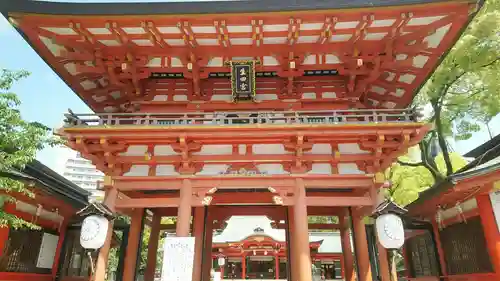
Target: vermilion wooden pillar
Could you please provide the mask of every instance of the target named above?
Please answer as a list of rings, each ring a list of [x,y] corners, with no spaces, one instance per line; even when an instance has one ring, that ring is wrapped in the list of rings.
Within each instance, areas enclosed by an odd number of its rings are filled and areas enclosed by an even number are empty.
[[[437,223],[434,219],[432,222],[433,232],[434,238],[436,242],[436,247],[439,258],[439,260],[441,271],[441,275],[443,276],[447,276],[447,267],[443,249],[442,246],[440,236],[440,231]],[[407,258],[405,260],[408,262]],[[408,269],[408,273],[409,275],[409,271]]]
[[[388,256],[387,248],[386,250],[379,242],[377,238],[377,245],[379,256],[378,254],[379,262],[379,269],[380,273],[381,281],[391,281],[390,269],[389,265]]]
[[[345,267],[343,258],[341,257],[339,261],[340,261],[341,271],[341,279],[344,279],[345,281]]]
[[[131,220],[130,230],[129,234],[124,263],[123,281],[135,281],[135,275],[137,267],[137,260],[139,248],[139,240],[141,236],[142,224],[143,220],[142,219],[144,213],[144,209],[140,208],[133,209]]]
[[[109,221],[108,231],[105,244],[103,246],[99,251],[98,257],[97,259],[94,277],[94,281],[105,281],[109,252],[111,244],[113,233],[113,221]],[[111,211],[115,211],[115,205],[118,193],[117,188],[112,187],[106,191],[104,201],[103,199],[103,204],[107,206]],[[105,181],[105,185],[109,184],[111,181],[109,177],[107,176],[104,181]]]
[[[64,220],[60,228],[58,242],[55,255],[54,257],[54,261],[52,269],[52,275],[55,281],[55,279],[58,271],[60,258],[61,256],[62,248],[65,238],[68,226],[69,218],[64,218]]]
[[[500,280],[500,235],[493,210],[493,208],[488,194],[483,194],[476,198],[477,202],[484,233],[491,262],[494,270],[496,274],[495,280]]]
[[[352,217],[354,234],[355,238],[356,252],[356,257],[359,270],[359,281],[372,281],[371,265],[369,258],[368,245],[365,224],[362,217],[357,215],[353,215]]]
[[[161,216],[155,213],[154,213],[152,218],[151,229],[149,240],[147,258],[147,263],[146,268],[144,274],[144,281],[154,281],[155,272],[156,268],[157,257],[159,242],[159,238],[161,222]]]
[[[207,220],[205,224],[206,229],[205,230],[205,237],[204,254],[202,266],[202,281],[210,281],[210,270],[211,272],[213,262],[212,257],[212,252],[213,230],[213,219],[212,215],[210,211],[210,207],[208,207],[208,211]]]
[[[309,243],[308,219],[307,212],[306,191],[303,180],[302,178],[296,179],[295,196],[296,201],[295,202],[293,215],[295,220],[294,246],[297,249],[294,251],[296,263],[293,264],[299,269],[297,270],[298,276],[297,281],[312,281],[311,257]]]
[[[241,279],[246,279],[246,255],[244,254],[242,258],[242,274]]]
[[[280,276],[279,273],[279,259],[278,255],[275,255],[275,279],[277,279],[278,280]]]
[[[194,213],[194,225],[193,230],[195,238],[195,248],[193,268],[193,281],[201,281],[202,273],[203,246],[203,239],[204,239],[203,235],[205,224],[205,211],[204,207],[196,207]]]
[[[298,271],[296,255],[295,238],[295,228],[294,209],[291,205],[288,210],[288,215],[289,213],[288,219],[289,239],[291,241],[287,241],[288,245],[287,246],[287,251],[289,251],[289,258],[288,262],[291,269],[290,271],[291,275],[288,279],[292,281],[297,281],[298,279]]]
[[[354,276],[355,276],[353,271],[354,267],[354,262],[350,236],[349,231],[347,220],[345,216],[339,216],[341,243],[342,247],[344,271],[345,279],[347,281],[354,281]]]
[[[8,241],[10,229],[9,227],[0,227],[0,257],[1,255],[2,257],[6,242]]]
[[[188,179],[184,179],[180,192],[180,200],[178,210],[177,222],[176,227],[176,233],[177,237],[185,237],[189,236],[190,227],[191,211],[192,190],[191,181]]]

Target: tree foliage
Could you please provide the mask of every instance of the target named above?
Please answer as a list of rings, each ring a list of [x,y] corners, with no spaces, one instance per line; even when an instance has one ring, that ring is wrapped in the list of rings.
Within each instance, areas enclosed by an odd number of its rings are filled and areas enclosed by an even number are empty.
[[[49,128],[37,122],[29,122],[23,119],[19,111],[20,101],[16,94],[10,91],[15,82],[27,77],[29,73],[25,71],[13,71],[2,69],[0,72],[0,172],[23,169],[25,165],[34,159],[38,150],[42,149],[48,145],[53,145],[57,143],[57,140],[49,134],[50,130]],[[7,195],[13,192],[19,192],[27,195],[33,197],[34,195],[30,188],[23,183],[9,178],[0,176],[0,205],[3,206],[6,201],[14,201],[13,197]],[[0,227],[5,227],[10,226],[14,228],[25,227],[37,228],[36,226],[17,217],[0,210]]]
[[[453,162],[450,156],[447,138],[452,137],[458,140],[465,140],[470,138],[474,132],[480,131],[481,127],[478,123],[488,124],[491,119],[500,113],[500,86],[498,82],[498,74],[500,70],[500,0],[488,0],[461,37],[424,86],[414,102],[417,106],[429,106],[432,110],[428,120],[433,123],[435,128],[420,145],[422,155],[420,164],[430,171],[435,180],[440,180],[454,172]],[[429,152],[431,143],[437,142],[443,154],[445,170],[440,170]]]
[[[308,223],[311,224],[335,224],[339,223],[339,218],[336,216],[308,216]],[[334,229],[332,228],[333,229],[328,229],[316,230],[314,231],[325,232],[330,232]]]
[[[338,223],[338,217],[334,216],[308,216],[308,222],[311,224],[325,224],[334,223]]]
[[[150,226],[146,225],[144,226],[141,245],[138,262],[138,274],[142,276],[145,272],[147,264],[147,256],[148,248],[151,232]],[[120,249],[116,247],[110,250],[110,254],[108,260],[108,280],[111,276],[110,272],[116,272],[118,268],[119,258],[119,253]],[[156,257],[156,271],[161,271],[163,256],[162,251],[165,235],[161,235],[159,239],[158,250]],[[176,217],[162,217],[161,224],[174,224],[176,221]],[[130,224],[130,217],[126,216],[120,216],[116,219],[125,223]],[[120,231],[115,231],[115,233],[119,239],[128,239],[123,237],[123,233]]]
[[[412,202],[418,198],[419,193],[431,187],[431,186],[437,182],[431,172],[424,165],[415,165],[411,166],[398,163],[394,163],[386,172],[386,177],[390,180],[391,184],[389,188],[387,188],[387,196],[396,203],[403,206]],[[466,161],[457,153],[450,153],[450,158],[455,172],[466,165]],[[446,166],[444,160],[443,153],[439,153],[433,160],[437,168],[438,173],[443,174],[446,170]],[[405,163],[412,163],[412,156],[419,150],[417,146],[411,149],[409,154],[399,158]]]

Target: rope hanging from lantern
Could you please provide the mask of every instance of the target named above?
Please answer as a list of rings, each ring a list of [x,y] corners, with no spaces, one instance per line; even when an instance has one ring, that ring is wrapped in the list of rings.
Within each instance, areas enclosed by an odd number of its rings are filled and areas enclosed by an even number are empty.
[[[86,250],[87,256],[87,257],[89,260],[89,265],[88,265],[90,269],[89,281],[93,281],[95,276],[95,269],[97,260],[94,261],[93,257],[92,259],[92,254],[96,251],[94,250]]]

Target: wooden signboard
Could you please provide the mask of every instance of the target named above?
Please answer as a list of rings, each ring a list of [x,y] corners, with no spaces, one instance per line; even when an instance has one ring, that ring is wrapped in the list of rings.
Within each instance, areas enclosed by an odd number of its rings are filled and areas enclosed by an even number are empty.
[[[255,98],[255,89],[256,85],[255,78],[255,61],[234,61],[230,62],[231,68],[231,81],[233,96],[233,100],[249,100]]]
[[[194,237],[166,237],[164,244],[164,255],[163,260],[161,281],[192,281],[195,239]]]

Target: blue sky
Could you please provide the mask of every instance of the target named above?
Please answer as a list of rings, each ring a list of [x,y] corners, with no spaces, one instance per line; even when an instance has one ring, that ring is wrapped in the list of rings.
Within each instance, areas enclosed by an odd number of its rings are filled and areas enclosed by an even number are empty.
[[[52,128],[57,128],[62,125],[63,115],[69,107],[75,112],[79,113],[90,112],[90,110],[77,96],[45,63],[31,48],[17,32],[12,28],[5,18],[0,15],[0,68],[15,69],[23,69],[31,72],[31,76],[15,85],[14,90],[19,96],[22,102],[21,109],[21,113],[25,119],[33,121],[38,121]],[[66,154],[62,148],[49,148],[42,151],[37,155],[37,159],[56,171],[60,172],[62,163]],[[453,144],[454,148],[460,153],[464,153],[489,139],[488,133],[484,130],[475,134],[471,139]],[[500,133],[500,116],[497,116],[490,125],[495,135]],[[111,0],[95,0],[91,2],[118,2]],[[133,1],[120,0],[123,2],[137,2]]]

